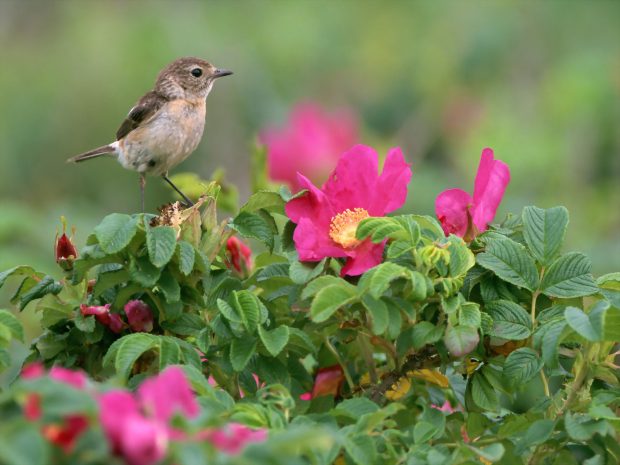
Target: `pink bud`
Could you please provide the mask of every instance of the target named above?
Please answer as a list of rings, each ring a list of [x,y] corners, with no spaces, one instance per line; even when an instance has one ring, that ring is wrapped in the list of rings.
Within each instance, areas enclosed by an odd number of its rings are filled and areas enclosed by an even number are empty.
[[[250,248],[235,236],[231,236],[227,241],[226,247],[227,251],[227,266],[243,276],[247,276],[252,271],[252,263],[251,256],[252,252]]]
[[[149,306],[140,300],[131,300],[125,304],[124,308],[130,328],[135,332],[151,332],[153,328],[153,313]]]

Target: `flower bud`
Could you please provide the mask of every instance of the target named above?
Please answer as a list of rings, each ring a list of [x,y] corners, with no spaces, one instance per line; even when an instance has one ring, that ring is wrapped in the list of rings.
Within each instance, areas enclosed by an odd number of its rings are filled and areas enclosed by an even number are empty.
[[[131,300],[125,304],[124,308],[130,328],[135,332],[151,332],[153,328],[153,313],[149,306],[140,300]]]
[[[77,250],[72,241],[73,240],[66,235],[66,221],[64,217],[61,217],[61,219],[63,230],[61,237],[56,236],[55,243],[55,260],[63,270],[70,271],[73,267],[73,261],[77,258],[78,254]],[[74,233],[72,230],[72,237]]]
[[[234,235],[227,240],[226,249],[226,262],[228,267],[232,270],[236,271],[241,277],[247,277],[252,271],[251,249]]]

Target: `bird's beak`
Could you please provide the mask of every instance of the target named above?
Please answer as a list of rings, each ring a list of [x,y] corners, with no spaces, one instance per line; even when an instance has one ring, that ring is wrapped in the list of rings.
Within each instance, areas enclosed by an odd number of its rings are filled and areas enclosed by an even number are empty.
[[[230,75],[234,74],[233,73],[232,71],[224,69],[216,69],[212,76],[214,79]]]

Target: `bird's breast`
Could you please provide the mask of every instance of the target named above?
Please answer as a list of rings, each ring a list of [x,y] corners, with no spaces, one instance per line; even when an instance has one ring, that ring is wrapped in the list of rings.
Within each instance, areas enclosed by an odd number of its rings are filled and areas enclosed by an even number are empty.
[[[125,167],[139,171],[158,175],[164,173],[181,162],[195,150],[201,139],[204,129],[206,110],[205,99],[193,101],[182,99],[178,99],[166,103],[148,123],[130,132],[122,141],[120,161]]]

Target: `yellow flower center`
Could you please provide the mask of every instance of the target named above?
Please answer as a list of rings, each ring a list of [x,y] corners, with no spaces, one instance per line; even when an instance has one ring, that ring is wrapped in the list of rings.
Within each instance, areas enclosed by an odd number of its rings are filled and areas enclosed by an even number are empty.
[[[362,208],[354,208],[353,210],[347,209],[331,218],[329,236],[334,242],[345,248],[354,248],[362,242],[356,238],[356,230],[359,223],[364,219],[369,217],[368,212]]]

